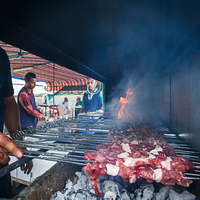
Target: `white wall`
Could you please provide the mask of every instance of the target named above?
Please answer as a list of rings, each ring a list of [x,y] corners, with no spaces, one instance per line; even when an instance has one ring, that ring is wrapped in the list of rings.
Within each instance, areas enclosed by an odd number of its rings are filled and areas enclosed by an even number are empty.
[[[20,79],[12,78],[12,81],[14,89],[14,95],[18,95],[18,94],[21,89],[25,84],[25,80]],[[45,82],[41,82],[37,81],[36,86],[34,89],[34,94],[45,94],[47,93],[45,89],[47,85],[46,84]]]

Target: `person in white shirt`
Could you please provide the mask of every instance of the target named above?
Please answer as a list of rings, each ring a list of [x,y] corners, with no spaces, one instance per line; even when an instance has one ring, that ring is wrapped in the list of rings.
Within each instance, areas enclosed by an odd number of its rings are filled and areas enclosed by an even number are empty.
[[[59,105],[64,107],[65,108],[69,108],[70,107],[70,103],[68,102],[68,98],[66,96],[64,99],[64,102],[60,103]],[[68,113],[67,112],[67,110],[64,110],[64,114]]]
[[[65,108],[69,108],[70,104],[69,105],[68,98],[66,96],[64,99],[64,102],[63,102],[58,105],[65,107]]]

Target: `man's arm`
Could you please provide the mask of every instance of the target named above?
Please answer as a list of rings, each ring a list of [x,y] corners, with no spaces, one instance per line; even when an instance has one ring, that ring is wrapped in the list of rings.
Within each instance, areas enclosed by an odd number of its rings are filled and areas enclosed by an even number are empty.
[[[28,113],[28,114],[33,116],[37,118],[40,118],[45,119],[46,117],[42,114],[36,110],[34,110],[30,100],[30,98],[26,92],[21,92],[23,93],[20,93],[19,97],[19,101],[23,107]]]
[[[84,108],[83,105],[80,111],[80,113],[83,113],[84,112]]]
[[[20,124],[19,113],[18,107],[14,98],[14,96],[8,96],[10,97],[5,97],[4,100],[6,108],[5,116],[4,121],[5,121],[5,125],[8,131],[12,138],[14,132],[17,130],[21,130]],[[28,174],[31,172],[33,165],[33,164],[32,160],[21,166],[21,170]]]
[[[5,119],[4,117],[5,125],[8,131],[12,138],[14,132],[17,130],[21,130],[20,124],[19,113],[18,107],[14,98],[14,96],[9,96],[11,97],[5,97],[4,100],[6,106]]]

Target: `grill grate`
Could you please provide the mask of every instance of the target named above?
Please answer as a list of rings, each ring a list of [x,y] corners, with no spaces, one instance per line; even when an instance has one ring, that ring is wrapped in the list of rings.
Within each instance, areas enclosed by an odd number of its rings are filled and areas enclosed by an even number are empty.
[[[15,142],[21,147],[26,147],[27,150],[22,150],[25,154],[26,159],[30,159],[35,158],[61,162],[65,162],[80,165],[85,165],[85,161],[83,158],[85,151],[95,151],[98,144],[109,142],[107,136],[109,129],[113,126],[112,120],[101,117],[95,120],[91,115],[89,119],[73,119],[67,120],[63,119],[56,122],[52,124],[48,124],[45,126],[38,129],[28,129],[23,132],[18,132],[15,136]],[[189,172],[185,173],[189,179],[194,180],[200,180],[200,164],[199,153],[189,146],[175,134],[166,127],[161,127],[163,128],[159,128],[160,133],[164,134],[164,138],[169,145],[173,146],[178,157],[179,156],[184,157],[196,164],[197,168],[194,172]],[[0,170],[0,177],[11,171],[19,166],[24,160],[18,161],[11,166],[10,165]],[[18,140],[22,135],[25,140]],[[88,162],[95,162],[93,161],[87,161]]]

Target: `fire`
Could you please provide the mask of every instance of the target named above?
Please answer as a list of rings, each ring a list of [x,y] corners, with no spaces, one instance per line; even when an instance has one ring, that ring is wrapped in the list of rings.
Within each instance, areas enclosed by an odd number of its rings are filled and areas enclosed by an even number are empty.
[[[118,117],[118,119],[120,119],[124,117],[125,116],[124,111],[124,109],[126,105],[127,104],[131,102],[133,97],[132,98],[133,93],[133,89],[131,89],[129,88],[126,92],[126,96],[125,98],[121,97],[120,96],[120,101],[119,101],[121,105],[121,107],[117,115]],[[127,116],[131,117],[131,115],[128,111],[127,109],[125,112]]]

